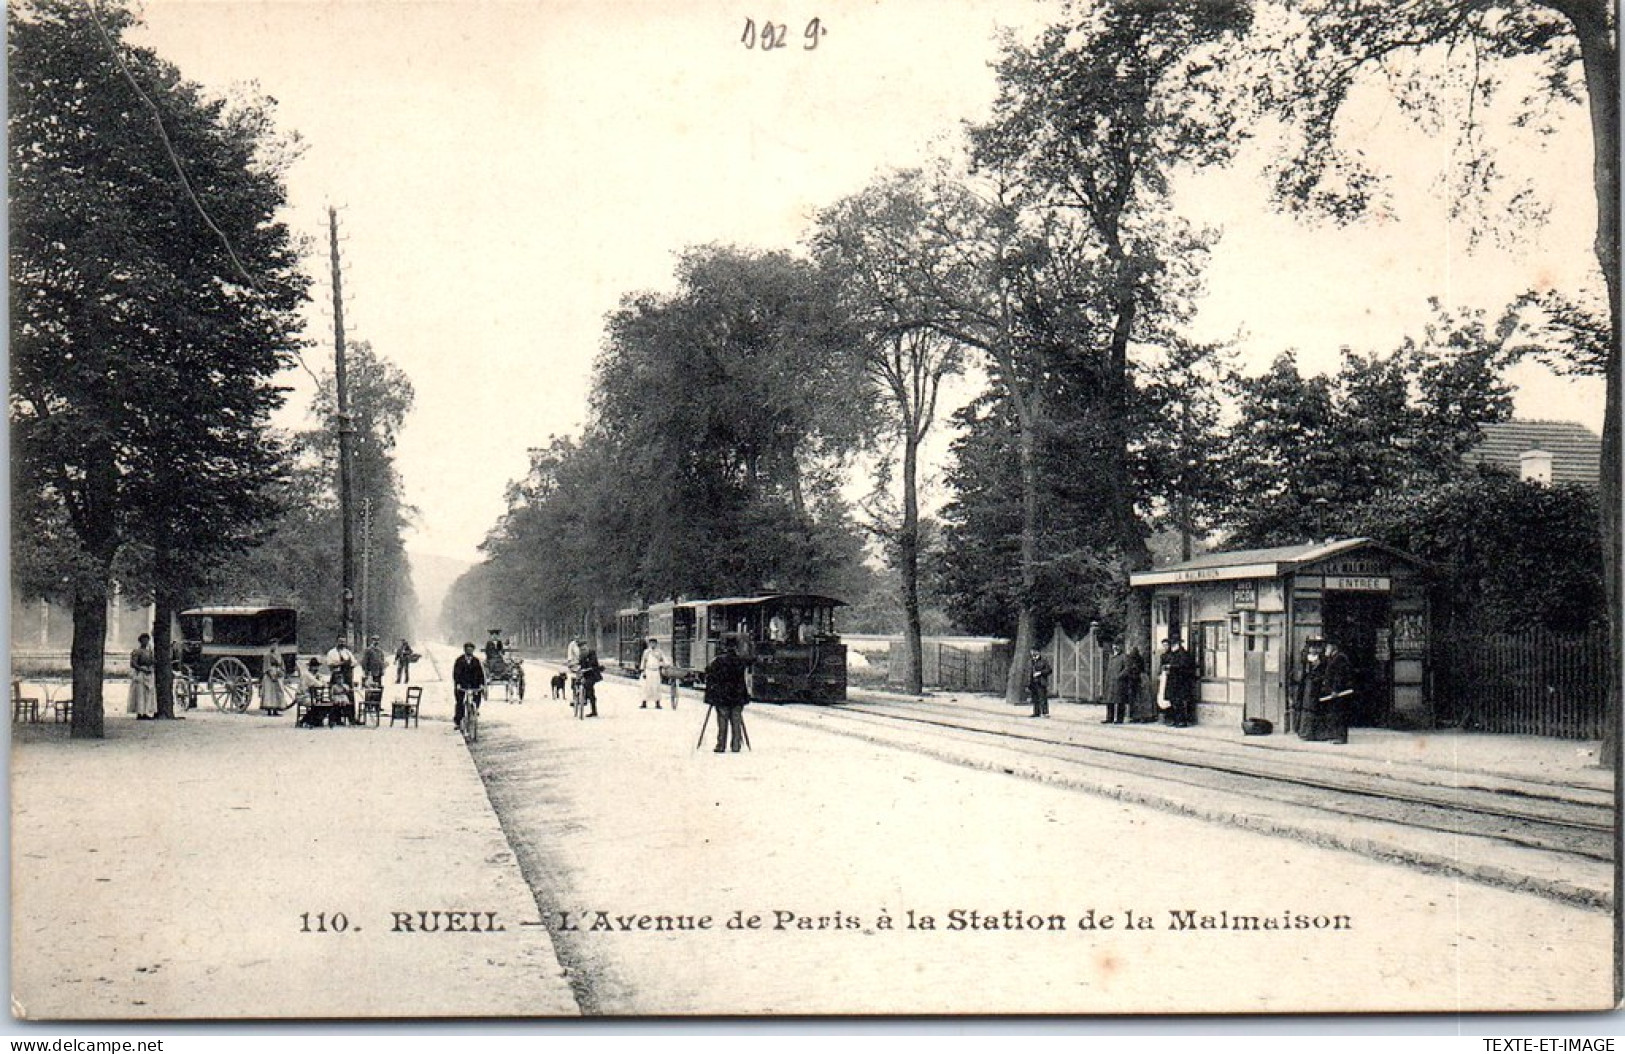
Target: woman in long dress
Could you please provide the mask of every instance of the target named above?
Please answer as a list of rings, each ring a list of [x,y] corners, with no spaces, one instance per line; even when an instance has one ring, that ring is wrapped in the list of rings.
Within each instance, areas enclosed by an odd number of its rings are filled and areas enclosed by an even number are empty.
[[[263,658],[262,673],[260,683],[260,707],[262,711],[279,712],[287,707],[283,692],[282,683],[285,672],[283,659],[280,652],[279,641],[273,640],[267,649]]]
[[[127,712],[135,715],[139,721],[157,717],[157,700],[155,686],[155,655],[151,645],[151,636],[144,633],[139,636],[137,648],[133,650],[130,657],[129,688]]]

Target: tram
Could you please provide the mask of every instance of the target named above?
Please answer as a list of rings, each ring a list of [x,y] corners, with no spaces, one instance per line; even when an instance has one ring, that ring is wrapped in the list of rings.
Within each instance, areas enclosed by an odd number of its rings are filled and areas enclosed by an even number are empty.
[[[844,601],[814,594],[774,593],[754,596],[657,603],[645,608],[627,608],[617,613],[618,664],[628,672],[637,670],[647,638],[654,637],[671,660],[673,675],[683,684],[702,684],[705,667],[715,658],[724,639],[733,639],[741,655],[751,662],[746,679],[752,701],[833,703],[845,701],[847,684],[846,648],[835,629],[834,612]]]

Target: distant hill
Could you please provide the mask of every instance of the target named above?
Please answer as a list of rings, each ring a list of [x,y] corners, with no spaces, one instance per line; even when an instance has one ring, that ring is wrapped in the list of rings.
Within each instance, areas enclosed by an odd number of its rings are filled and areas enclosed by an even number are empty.
[[[408,551],[408,557],[411,565],[413,586],[418,601],[419,619],[418,636],[427,639],[438,637],[438,621],[443,601],[455,581],[474,566],[474,562],[436,554]]]

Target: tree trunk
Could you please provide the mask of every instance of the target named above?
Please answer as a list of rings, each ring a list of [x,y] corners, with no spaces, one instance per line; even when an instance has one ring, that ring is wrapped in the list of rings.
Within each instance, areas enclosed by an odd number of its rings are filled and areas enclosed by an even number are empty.
[[[1006,702],[1011,705],[1022,705],[1030,672],[1030,653],[1035,635],[1033,603],[1036,591],[1038,482],[1037,445],[1034,421],[1038,414],[1029,407],[1029,412],[1019,414],[1020,424],[1019,449],[1022,496],[1022,521],[1020,542],[1021,583],[1017,606],[1017,629],[1005,692]]]
[[[1138,646],[1144,655],[1154,654],[1150,639],[1150,612],[1147,598],[1129,585],[1129,574],[1150,568],[1152,561],[1135,508],[1136,489],[1130,477],[1127,427],[1129,393],[1128,348],[1136,316],[1135,285],[1138,279],[1132,263],[1115,240],[1109,240],[1109,250],[1117,276],[1117,288],[1114,308],[1116,317],[1111,338],[1106,417],[1110,434],[1107,446],[1107,473],[1114,529],[1124,567],[1125,613],[1123,635],[1125,650]]]
[[[93,581],[87,576],[76,583],[73,601],[73,628],[71,655],[73,711],[70,738],[104,738],[103,689],[109,591],[106,578],[98,575]]]
[[[154,620],[151,630],[155,661],[155,690],[157,694],[158,714],[160,718],[173,718],[177,716],[174,711],[173,668],[171,660],[173,615],[178,607],[176,599],[161,588],[155,593]]]
[[[1611,342],[1606,364],[1606,391],[1600,467],[1601,528],[1611,635],[1610,687],[1600,764],[1617,771],[1620,765],[1621,667],[1621,637],[1625,624],[1621,608],[1621,346],[1619,248],[1619,166],[1618,52],[1603,5],[1574,5],[1566,12],[1574,26],[1581,53],[1589,103],[1594,151],[1594,189],[1598,214],[1594,250],[1605,280],[1610,312]]]
[[[923,694],[922,651],[922,633],[918,585],[919,537],[920,532],[917,489],[918,454],[919,438],[915,428],[910,427],[904,439],[902,489],[903,520],[898,542],[898,568],[901,579],[902,599],[905,621],[905,665],[903,673],[903,690],[915,696]]]

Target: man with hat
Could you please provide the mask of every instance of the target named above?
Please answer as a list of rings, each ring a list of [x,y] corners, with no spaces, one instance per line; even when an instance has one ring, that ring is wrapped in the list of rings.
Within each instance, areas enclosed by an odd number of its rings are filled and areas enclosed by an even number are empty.
[[[1031,717],[1049,717],[1049,686],[1052,668],[1040,649],[1033,649],[1031,653],[1028,689],[1032,710]]]
[[[704,701],[716,710],[718,722],[718,737],[714,752],[723,753],[729,749],[730,729],[733,752],[740,752],[745,741],[743,709],[749,702],[746,671],[749,664],[736,654],[734,637],[726,635],[720,643],[717,657],[706,667]]]
[[[361,663],[362,667],[364,684],[371,686],[382,685],[386,668],[386,658],[380,644],[380,638],[376,635],[369,637],[367,648],[364,650]]]

